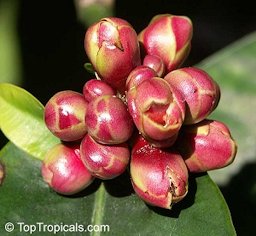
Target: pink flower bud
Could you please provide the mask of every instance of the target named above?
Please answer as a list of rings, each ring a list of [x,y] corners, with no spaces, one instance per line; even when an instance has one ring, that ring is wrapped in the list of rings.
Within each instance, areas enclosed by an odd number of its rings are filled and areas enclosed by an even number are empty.
[[[186,195],[188,191],[188,171],[184,161],[180,155],[174,151],[152,147],[153,146],[140,136],[136,141],[133,147],[130,165],[131,178],[133,187],[138,196],[149,204],[163,208],[170,209],[173,203],[181,201]]]
[[[146,66],[140,65],[142,66],[137,66],[136,68],[132,70],[128,77],[126,81],[126,89],[128,90],[134,87],[136,87],[143,81],[154,77],[157,76],[156,72],[152,69]]]
[[[66,195],[71,195],[76,193],[82,190],[92,183],[93,179],[94,179],[90,173],[84,165],[80,158],[80,154],[79,145],[68,146],[63,144],[58,144],[48,151],[44,159],[41,167],[41,171],[44,181],[54,190],[59,193]]]
[[[237,150],[237,146],[235,142],[231,136],[230,132],[227,126],[223,123],[218,121],[212,120],[204,120],[196,124],[188,126],[184,126],[178,139],[176,143],[179,151],[184,159],[186,164],[188,168],[191,172],[203,172],[216,169],[222,168],[232,163],[234,160]]]
[[[104,95],[94,99],[89,103],[88,110],[86,118],[86,122],[88,127],[88,133],[98,142],[104,144],[117,144],[125,142],[129,139],[132,134],[133,130],[133,124],[132,119],[127,109],[127,107],[120,98],[114,96],[108,95]]]
[[[95,79],[91,79],[84,84],[83,89],[83,94],[87,102],[89,102],[96,97],[104,95],[115,95],[116,93],[116,91],[109,85],[103,81]]]
[[[4,168],[0,162],[0,186],[2,183],[5,175],[4,171]]]
[[[156,73],[158,77],[162,77],[165,73],[165,65],[162,59],[159,57],[155,55],[147,55],[144,57],[143,64],[143,65],[147,66],[153,69]]]
[[[188,17],[182,16],[178,16],[167,14],[162,14],[154,17],[149,24],[139,35],[139,40],[143,46],[145,53],[151,55],[155,55],[161,58],[165,65],[167,72],[171,71],[179,67],[187,57],[190,51],[190,49],[192,34],[193,29],[191,21]]]
[[[136,32],[130,24],[126,21],[122,19],[113,17],[103,18],[98,22],[89,27],[85,35],[84,47],[88,57],[99,76],[113,87],[117,89],[121,92],[124,92],[125,88],[125,82],[127,77],[133,68],[140,65],[140,54],[139,45]]]
[[[97,143],[91,136],[87,134],[81,143],[80,149],[81,153],[81,158],[83,162],[87,168],[92,174],[94,176],[101,179],[111,179],[117,177],[125,171],[130,159],[130,152],[127,143],[118,144],[114,145],[108,145]]]
[[[193,67],[188,67],[175,70],[166,75],[164,79],[172,86],[176,88],[182,95],[186,105],[186,112],[184,124],[193,124],[201,121],[207,117],[217,106],[220,98],[220,90],[218,84],[204,71],[200,69]]]
[[[44,115],[45,123],[48,128],[53,134],[59,138],[64,141],[74,141],[83,138],[87,131],[87,126],[85,122],[85,117],[87,110],[88,103],[85,100],[83,95],[77,92],[69,90],[65,90],[67,91],[62,91],[55,94],[47,103],[45,107]]]
[[[144,81],[136,88],[129,90],[127,94],[127,99],[129,111],[137,128],[146,139],[150,139],[158,141],[161,141],[169,139],[175,136],[179,130],[183,123],[185,112],[185,106],[178,91],[171,87],[166,81],[161,78],[155,77]]]

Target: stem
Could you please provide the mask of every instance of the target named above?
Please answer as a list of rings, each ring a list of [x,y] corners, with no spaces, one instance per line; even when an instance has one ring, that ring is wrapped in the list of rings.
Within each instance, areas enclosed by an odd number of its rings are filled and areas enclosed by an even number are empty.
[[[91,225],[101,225],[103,220],[105,207],[106,193],[103,183],[101,183],[101,185],[95,195],[95,199],[93,208],[93,212],[92,216]],[[92,231],[90,235],[95,236],[97,236],[101,234],[101,232]]]

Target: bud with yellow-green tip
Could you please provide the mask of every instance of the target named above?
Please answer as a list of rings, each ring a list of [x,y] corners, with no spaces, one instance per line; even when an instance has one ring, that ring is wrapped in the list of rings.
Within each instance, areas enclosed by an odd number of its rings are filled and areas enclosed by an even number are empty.
[[[164,78],[169,84],[177,89],[181,93],[186,105],[186,113],[185,117],[184,124],[192,124],[197,123],[208,117],[212,111],[216,108],[219,102],[220,98],[220,89],[218,85],[208,73],[201,69],[194,67],[185,67],[173,71],[167,74]]]
[[[171,209],[172,205],[182,200],[186,195],[188,191],[188,171],[184,161],[180,155],[176,152],[171,150],[155,148],[142,137],[139,135],[136,140],[133,147],[132,152],[130,166],[130,171],[133,188],[138,196],[146,202],[151,205],[167,209]]]
[[[80,145],[75,144],[66,145],[68,144],[57,144],[48,151],[42,163],[41,169],[41,173],[44,180],[53,190],[61,194],[66,195],[71,195],[79,192],[84,189],[91,184],[94,178],[85,166],[82,161],[80,155]]]
[[[159,57],[163,60],[167,73],[179,67],[184,61],[187,57],[190,51],[193,28],[191,20],[185,16],[180,16],[168,14],[160,14],[153,17],[148,26],[140,32],[138,36],[144,51],[145,51],[145,54],[154,55]]]
[[[140,53],[139,44],[136,31],[134,29],[128,22],[122,19],[115,17],[108,17],[102,19],[98,22],[90,26],[86,32],[84,41],[84,45],[86,53],[95,70],[100,78],[105,81],[113,87],[117,89],[122,93],[124,93],[125,87],[125,82],[127,77],[133,68],[141,64],[140,57]]]
[[[204,120],[196,124],[183,127],[176,143],[179,151],[184,159],[187,166],[190,172],[195,172],[195,173],[208,171],[225,167],[232,163],[234,161],[237,151],[237,147],[236,143],[232,137],[229,129],[226,124],[222,122],[214,120]]]

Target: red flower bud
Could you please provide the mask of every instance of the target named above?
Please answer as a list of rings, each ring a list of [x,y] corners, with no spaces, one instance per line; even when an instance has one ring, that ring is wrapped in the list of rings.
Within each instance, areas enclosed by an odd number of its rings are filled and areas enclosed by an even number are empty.
[[[133,124],[132,119],[127,109],[127,107],[120,98],[113,96],[109,95],[105,95],[96,98],[91,101],[88,106],[88,110],[86,118],[86,122],[88,127],[88,133],[98,142],[104,144],[117,144],[125,142],[129,139],[132,134],[133,130]]]
[[[2,183],[5,175],[4,171],[4,168],[0,162],[0,186]]]
[[[155,55],[161,58],[165,65],[167,72],[171,71],[179,67],[187,57],[190,51],[190,49],[192,34],[193,29],[191,21],[188,17],[182,16],[177,16],[168,14],[156,15],[149,24],[139,35],[139,40],[143,46],[145,53],[151,55]]]
[[[136,87],[143,81],[151,78],[157,76],[156,72],[152,69],[146,66],[140,65],[142,66],[137,66],[136,68],[132,70],[128,77],[126,81],[126,87],[127,91],[132,88],[135,87]]]
[[[237,146],[235,142],[231,136],[230,132],[227,126],[223,123],[218,121],[210,120],[204,120],[196,124],[188,126],[184,126],[178,139],[176,143],[179,151],[184,159],[186,164],[188,168],[191,172],[203,172],[207,171],[221,168],[231,164],[234,160],[237,150]]]
[[[125,171],[130,159],[130,152],[127,143],[118,144],[114,145],[106,145],[98,143],[89,135],[87,134],[81,143],[80,149],[81,153],[81,158],[83,162],[87,168],[92,174],[92,175],[101,179],[111,179],[117,177]]]
[[[116,93],[116,91],[109,85],[103,81],[95,79],[91,79],[84,84],[83,89],[83,94],[87,102],[89,102],[93,99],[99,96],[106,95],[115,95]]]
[[[158,77],[162,77],[165,73],[165,66],[163,60],[159,57],[155,55],[146,55],[143,60],[143,65],[147,66],[153,69],[156,73]]]
[[[55,94],[47,103],[45,107],[44,115],[45,123],[48,128],[53,134],[59,138],[64,141],[74,141],[83,138],[87,131],[87,126],[85,122],[85,117],[87,110],[88,103],[85,100],[84,96],[79,93],[74,91],[66,90],[67,91],[62,91]]]
[[[144,81],[137,87],[128,91],[127,96],[128,108],[136,126],[143,136],[146,138],[154,140],[161,141],[169,139],[175,136],[178,132],[183,122],[184,117],[185,113],[185,106],[178,91],[171,87],[166,81],[161,78],[155,77]]]
[[[133,146],[130,166],[131,178],[134,189],[138,196],[151,205],[157,206],[163,208],[170,209],[173,203],[181,201],[186,195],[188,191],[188,170],[181,156],[177,153],[173,151],[164,149],[155,148],[139,135],[139,137]]]
[[[200,69],[193,67],[188,67],[175,70],[166,75],[164,79],[172,86],[176,88],[182,95],[184,100],[185,100],[186,106],[185,124],[193,124],[201,121],[207,117],[217,106],[220,98],[220,89],[217,83],[204,71]]]
[[[136,32],[130,24],[126,21],[122,19],[113,17],[104,18],[98,22],[89,27],[85,35],[84,47],[88,57],[90,60],[94,68],[100,77],[112,86],[119,90],[119,91],[124,92],[125,88],[125,81],[131,70],[140,64],[140,54],[139,45]]]
[[[69,195],[74,194],[82,190],[92,183],[93,179],[94,179],[90,173],[84,165],[80,158],[80,154],[79,145],[69,146],[62,144],[58,144],[48,151],[44,159],[41,167],[41,171],[44,181],[53,189],[57,192],[65,195]]]

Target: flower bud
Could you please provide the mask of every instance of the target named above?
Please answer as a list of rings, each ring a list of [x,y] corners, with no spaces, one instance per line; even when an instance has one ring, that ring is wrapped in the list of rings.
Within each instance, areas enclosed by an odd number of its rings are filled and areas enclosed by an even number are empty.
[[[113,96],[109,95],[105,95],[96,98],[91,101],[88,106],[88,110],[86,118],[86,122],[88,127],[88,133],[98,142],[104,144],[117,144],[125,142],[129,139],[132,134],[133,130],[133,124],[132,119],[127,109],[127,107],[120,98]]]
[[[5,175],[4,171],[4,168],[0,162],[0,186],[2,183]]]
[[[200,69],[193,67],[188,67],[175,70],[167,74],[164,78],[169,84],[177,89],[182,95],[186,105],[186,112],[184,124],[192,124],[197,123],[208,117],[208,116],[217,106],[220,99],[220,89],[217,83],[204,71]]]
[[[182,200],[186,195],[188,191],[188,171],[184,161],[180,155],[174,151],[152,147],[142,136],[139,136],[134,145],[132,151],[130,166],[131,178],[133,187],[138,196],[151,205],[163,208],[170,209],[173,203],[176,203]]]
[[[91,79],[84,84],[83,89],[83,94],[85,98],[86,101],[89,102],[96,97],[104,95],[115,95],[116,93],[115,89],[114,89],[109,85],[103,81],[95,79]]]
[[[164,75],[165,71],[165,66],[163,60],[159,57],[155,55],[146,55],[143,60],[143,65],[147,66],[153,69],[156,73],[158,77],[162,77]]]
[[[176,135],[180,128],[183,122],[185,113],[185,106],[178,91],[171,87],[166,81],[161,78],[155,77],[144,81],[136,88],[129,90],[127,94],[127,99],[129,111],[137,128],[145,138],[161,141],[169,139]]]
[[[67,195],[71,195],[76,193],[82,190],[92,183],[93,179],[94,179],[90,173],[84,165],[80,158],[80,154],[79,145],[68,146],[63,144],[58,144],[48,151],[43,161],[41,168],[41,173],[45,182],[49,185],[52,189],[61,194]]]
[[[230,164],[234,161],[235,156],[237,152],[237,146],[235,142],[231,136],[230,132],[227,126],[223,123],[218,121],[212,120],[204,120],[196,124],[188,126],[184,126],[179,137],[177,141],[177,147],[181,154],[184,159],[189,171],[198,173],[212,170],[222,168]]]
[[[59,138],[64,141],[73,141],[81,139],[86,134],[87,130],[87,126],[85,122],[85,117],[87,110],[88,103],[85,100],[83,95],[77,92],[69,90],[65,90],[67,91],[62,91],[55,94],[47,103],[45,107],[44,115],[45,123],[48,128],[53,134]]]
[[[92,64],[95,70],[99,76],[113,87],[117,89],[121,92],[124,92],[125,88],[125,82],[127,77],[133,68],[140,65],[140,54],[139,45],[136,32],[130,24],[126,21],[122,19],[113,17],[103,18],[98,22],[89,27],[85,35],[84,45],[86,53]]]
[[[80,150],[81,154],[81,158],[83,162],[92,175],[98,178],[103,179],[111,179],[117,177],[125,171],[130,159],[130,152],[127,143],[118,144],[114,145],[108,145],[97,143],[91,136],[87,134],[81,143]]]
[[[152,69],[146,66],[140,65],[142,66],[137,66],[136,68],[132,70],[128,77],[126,81],[126,87],[127,91],[132,88],[135,87],[136,87],[143,81],[154,77],[157,76],[156,72]]]
[[[160,57],[163,61],[165,65],[167,72],[169,72],[179,67],[187,57],[190,51],[192,34],[193,29],[191,21],[188,17],[182,16],[178,16],[167,14],[161,14],[153,17],[149,24],[138,36],[139,40],[143,46],[146,54],[152,55]]]

